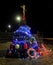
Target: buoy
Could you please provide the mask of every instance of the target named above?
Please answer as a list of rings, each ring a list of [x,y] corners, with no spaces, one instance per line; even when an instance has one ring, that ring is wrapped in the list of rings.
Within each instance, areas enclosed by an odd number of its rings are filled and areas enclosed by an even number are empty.
[[[36,53],[35,49],[31,48],[29,48],[27,52],[28,56],[32,59],[36,58]],[[33,57],[30,53],[30,51],[33,51],[34,53]]]

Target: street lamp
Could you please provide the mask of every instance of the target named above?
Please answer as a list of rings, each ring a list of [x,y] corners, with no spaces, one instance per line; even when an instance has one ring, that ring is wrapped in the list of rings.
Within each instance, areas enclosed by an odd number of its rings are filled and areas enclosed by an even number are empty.
[[[7,27],[9,32],[10,32],[12,27],[11,24],[8,24]]]
[[[20,23],[22,19],[21,16],[16,16],[16,20],[19,24]]]
[[[21,17],[19,15],[17,18],[18,21],[21,21]]]
[[[8,26],[9,30],[11,27],[10,23]]]
[[[11,25],[9,23],[8,28],[11,29]]]

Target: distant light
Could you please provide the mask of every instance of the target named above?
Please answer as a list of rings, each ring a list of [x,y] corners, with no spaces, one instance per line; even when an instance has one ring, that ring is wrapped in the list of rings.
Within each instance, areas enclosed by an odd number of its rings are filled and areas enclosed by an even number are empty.
[[[9,23],[8,28],[11,28],[11,25]]]

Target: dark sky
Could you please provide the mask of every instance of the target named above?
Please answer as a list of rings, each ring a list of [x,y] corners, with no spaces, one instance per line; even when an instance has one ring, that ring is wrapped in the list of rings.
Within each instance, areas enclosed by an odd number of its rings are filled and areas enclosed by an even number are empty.
[[[7,28],[7,24],[12,24],[12,28],[13,32],[17,27],[17,24],[14,20],[13,18],[14,14],[19,13],[17,12],[22,12],[22,9],[19,7],[24,4],[26,5],[27,12],[26,10],[26,13],[27,23],[32,29],[33,33],[37,33],[36,32],[38,29],[41,33],[42,31],[46,37],[53,37],[53,23],[52,25],[53,21],[53,5],[52,1],[45,2],[41,1],[29,0],[11,0],[13,1],[9,0],[4,1],[6,0],[2,1],[4,0],[0,1],[0,5],[1,3],[0,8],[0,31],[5,31]]]

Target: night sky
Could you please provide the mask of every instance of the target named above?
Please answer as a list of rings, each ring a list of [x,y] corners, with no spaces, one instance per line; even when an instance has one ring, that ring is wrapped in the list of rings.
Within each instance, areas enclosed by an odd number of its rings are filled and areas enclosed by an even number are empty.
[[[15,14],[19,13],[17,12],[22,13],[22,9],[19,7],[24,4],[26,5],[27,12],[26,10],[26,16],[27,20],[26,20],[28,25],[31,27],[33,33],[36,33],[37,31],[37,30],[44,33],[45,37],[53,37],[53,23],[52,25],[53,21],[53,5],[52,1],[45,2],[41,1],[29,0],[11,0],[13,1],[8,0],[4,1],[6,0],[2,1],[4,0],[0,1],[0,5],[1,3],[0,8],[0,31],[5,31],[7,28],[7,24],[11,24],[12,26],[12,31],[16,30],[18,25],[17,21],[16,23],[14,19]]]

